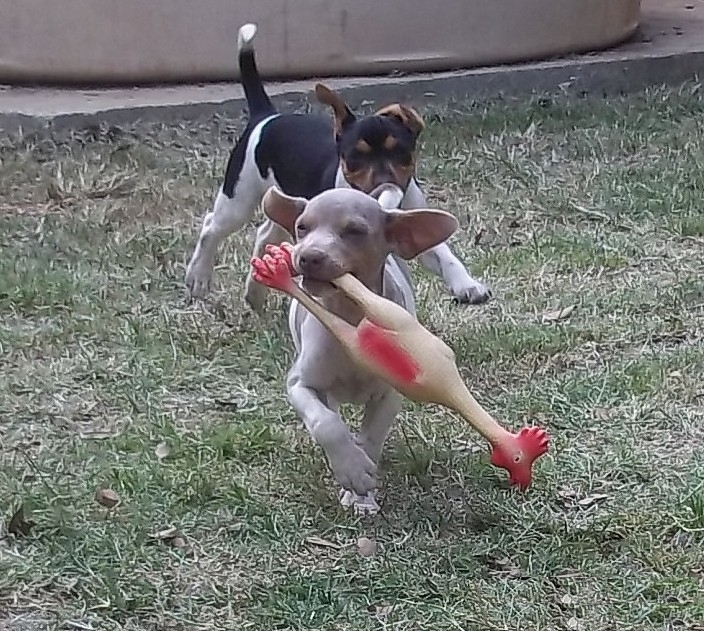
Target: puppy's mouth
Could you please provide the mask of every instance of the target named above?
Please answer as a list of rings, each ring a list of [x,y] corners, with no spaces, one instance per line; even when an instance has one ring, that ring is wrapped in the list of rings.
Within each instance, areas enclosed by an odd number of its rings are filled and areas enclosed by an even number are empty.
[[[328,275],[318,275],[302,274],[300,278],[303,289],[315,296],[322,297],[328,296],[339,291],[331,281],[337,278],[348,272],[344,270],[339,270],[332,274]]]
[[[328,295],[337,290],[332,281],[348,272],[347,266],[342,263],[338,258],[331,255],[325,257],[324,261],[314,262],[307,264],[301,262],[301,257],[311,253],[306,251],[300,244],[294,250],[293,265],[299,280],[299,282],[303,289],[312,294],[318,296]]]
[[[301,286],[308,292],[317,296],[327,295],[337,290],[335,287],[330,281],[317,279],[309,277],[303,276],[301,278]]]

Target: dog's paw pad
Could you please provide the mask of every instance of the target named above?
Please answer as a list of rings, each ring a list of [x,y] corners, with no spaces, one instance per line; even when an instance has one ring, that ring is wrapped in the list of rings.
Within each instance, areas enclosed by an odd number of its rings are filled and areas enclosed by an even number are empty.
[[[210,290],[211,286],[212,271],[202,265],[196,264],[190,264],[185,275],[185,283],[190,295],[192,299],[202,300],[206,297]]]
[[[376,501],[374,491],[363,496],[359,495],[353,491],[342,489],[340,492],[340,496],[339,500],[341,505],[345,508],[352,508],[356,516],[373,516],[379,514],[380,507]]]
[[[456,302],[463,304],[470,304],[477,305],[487,303],[493,296],[492,291],[487,287],[478,283],[468,286],[467,286],[453,292]]]

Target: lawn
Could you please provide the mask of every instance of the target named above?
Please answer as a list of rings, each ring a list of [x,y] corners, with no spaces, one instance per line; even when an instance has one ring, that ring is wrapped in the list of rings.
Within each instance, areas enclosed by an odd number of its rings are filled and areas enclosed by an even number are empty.
[[[14,631],[55,629],[144,630],[279,629],[370,630],[704,630],[704,97],[695,85],[617,99],[572,102],[551,99],[427,110],[419,170],[433,205],[456,213],[462,224],[451,245],[494,290],[493,302],[475,308],[454,304],[439,281],[414,264],[420,319],[454,348],[465,380],[484,407],[511,428],[534,422],[547,427],[554,441],[526,495],[507,488],[504,472],[490,467],[483,442],[457,418],[441,408],[406,404],[387,444],[382,473],[382,515],[360,520],[341,509],[325,462],[286,402],[283,379],[292,357],[282,298],[271,296],[266,318],[252,315],[241,299],[255,223],[226,243],[216,273],[216,289],[206,304],[188,305],[183,285],[184,266],[242,120],[211,119],[172,126],[143,124],[0,141],[0,441],[0,628]],[[97,502],[95,492],[108,489],[121,500],[111,509]],[[359,538],[373,541],[373,555],[359,554]]]

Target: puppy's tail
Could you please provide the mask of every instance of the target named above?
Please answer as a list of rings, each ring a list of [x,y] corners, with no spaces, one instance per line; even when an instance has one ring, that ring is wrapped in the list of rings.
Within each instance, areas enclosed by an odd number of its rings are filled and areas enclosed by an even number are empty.
[[[271,102],[265,91],[257,68],[253,43],[257,30],[256,24],[248,23],[240,27],[237,40],[238,52],[238,59],[241,81],[245,94],[251,118],[262,118],[278,112]]]

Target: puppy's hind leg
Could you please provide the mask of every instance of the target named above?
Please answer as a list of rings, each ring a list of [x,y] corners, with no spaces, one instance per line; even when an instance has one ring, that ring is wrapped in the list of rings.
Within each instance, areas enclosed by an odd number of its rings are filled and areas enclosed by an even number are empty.
[[[272,117],[258,123],[249,133],[247,129],[232,152],[225,179],[225,183],[219,190],[212,210],[204,218],[196,247],[187,268],[185,282],[193,298],[204,298],[209,291],[212,273],[219,245],[232,233],[242,228],[253,216],[268,186],[267,180],[260,173],[255,160],[255,149],[259,143],[263,128]]]
[[[219,245],[230,235],[244,226],[253,216],[263,195],[261,188],[255,181],[248,185],[240,180],[232,198],[228,198],[220,188],[217,196],[212,211],[207,213],[203,221],[198,241],[187,268],[185,281],[192,297],[198,299],[204,298],[210,290],[211,279]]]
[[[261,258],[265,253],[266,246],[270,244],[275,245],[279,245],[284,241],[291,238],[287,231],[274,222],[267,218],[264,223],[259,226],[257,230],[255,244],[252,256]],[[262,284],[256,282],[253,278],[251,268],[247,277],[245,291],[245,300],[254,311],[261,311],[266,301],[268,293],[268,288]]]

